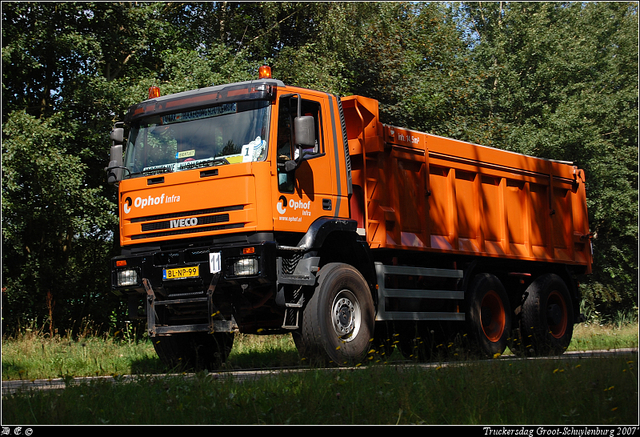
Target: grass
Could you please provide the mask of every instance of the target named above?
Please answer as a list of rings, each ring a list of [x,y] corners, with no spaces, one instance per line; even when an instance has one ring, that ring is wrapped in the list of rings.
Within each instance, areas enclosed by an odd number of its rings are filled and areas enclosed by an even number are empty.
[[[109,376],[127,374],[149,374],[164,373],[168,371],[160,361],[150,341],[123,341],[108,337],[86,337],[78,339],[56,337],[50,338],[38,334],[26,333],[10,339],[3,340],[2,355],[2,380],[27,380],[92,376]],[[227,369],[243,369],[273,367],[290,367],[300,365],[300,360],[296,349],[290,336],[283,335],[273,336],[252,336],[240,334],[236,336],[233,349],[225,367]]]
[[[465,424],[469,425],[600,424],[635,424],[638,419],[637,354],[624,357],[562,361],[518,361],[498,360],[478,362],[464,367],[376,366],[328,371],[319,369],[266,377],[240,383],[230,379],[214,379],[211,374],[198,373],[193,378],[144,376],[134,382],[115,384],[103,381],[71,386],[57,392],[36,391],[6,396],[3,400],[3,424],[351,424]]]
[[[617,325],[581,324],[575,325],[574,330],[573,338],[568,350],[608,350],[624,348],[638,348],[638,323],[627,323],[629,324]]]
[[[138,378],[128,383],[114,384],[103,379],[94,382],[69,384],[64,390],[22,392],[3,396],[2,424],[438,424],[520,424],[638,424],[637,352],[608,358],[587,358],[572,360],[484,360],[461,366],[396,366],[393,359],[388,364],[336,370],[309,369],[242,382],[202,372],[190,377],[159,375],[165,372],[149,342],[122,341],[107,337],[49,338],[37,333],[26,333],[3,340],[2,361],[4,379],[26,379],[106,375],[139,374]],[[290,336],[245,336],[239,335],[227,365],[234,369],[299,366],[300,361]],[[637,323],[620,326],[577,325],[570,349],[618,349],[638,346]]]
[[[89,333],[75,339],[68,337],[50,337],[33,330],[26,330],[16,336],[2,339],[2,380],[24,380],[47,379],[64,377],[103,376],[129,374],[148,374],[163,373],[167,371],[159,360],[150,341],[128,341],[107,336],[95,336]],[[276,367],[293,367],[301,364],[295,345],[289,335],[264,336],[244,335],[236,335],[233,349],[226,365],[226,369],[250,369]],[[638,347],[638,324],[627,324],[620,326],[590,325],[575,325],[573,340],[568,350],[586,350],[595,349],[602,350]],[[394,352],[392,360],[403,359],[399,352]]]

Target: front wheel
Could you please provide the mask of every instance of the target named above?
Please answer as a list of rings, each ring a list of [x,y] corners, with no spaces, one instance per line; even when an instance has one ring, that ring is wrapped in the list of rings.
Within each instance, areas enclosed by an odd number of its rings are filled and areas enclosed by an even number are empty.
[[[359,272],[350,265],[339,263],[331,263],[320,268],[318,283],[309,301],[303,311],[301,327],[293,335],[294,341],[302,357],[321,364],[329,361],[339,365],[347,365],[360,362],[364,359],[369,348],[374,328],[374,306],[370,290],[365,280]]]

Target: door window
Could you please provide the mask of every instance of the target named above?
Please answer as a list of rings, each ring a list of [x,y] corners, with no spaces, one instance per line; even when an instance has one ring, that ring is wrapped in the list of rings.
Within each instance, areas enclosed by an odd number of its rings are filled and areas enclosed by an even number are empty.
[[[302,100],[301,115],[306,116],[312,116],[314,119],[316,143],[314,147],[310,148],[304,148],[296,147],[294,133],[292,128],[294,119],[297,115],[298,96],[282,96],[280,100],[278,119],[277,155],[278,169],[279,192],[293,193],[295,185],[295,171],[287,172],[284,171],[284,163],[290,160],[299,158],[301,152],[304,159],[312,159],[316,156],[322,156],[324,153],[324,146],[322,140],[321,118],[320,103],[309,100]]]

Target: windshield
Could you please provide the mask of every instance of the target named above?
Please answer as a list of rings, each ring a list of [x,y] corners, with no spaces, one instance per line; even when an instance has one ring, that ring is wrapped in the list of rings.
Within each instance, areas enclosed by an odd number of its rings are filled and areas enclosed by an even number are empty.
[[[145,117],[133,123],[129,135],[125,157],[125,165],[130,173],[124,177],[178,171],[219,165],[262,160],[266,159],[270,101],[262,100],[228,103],[190,111]]]

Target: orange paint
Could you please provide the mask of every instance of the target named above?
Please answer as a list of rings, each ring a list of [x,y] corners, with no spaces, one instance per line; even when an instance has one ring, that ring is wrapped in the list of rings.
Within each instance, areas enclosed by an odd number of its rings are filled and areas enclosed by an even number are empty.
[[[121,245],[159,242],[180,238],[253,232],[284,232],[305,233],[318,217],[354,218],[371,249],[394,248],[535,261],[555,262],[584,267],[585,274],[591,271],[591,252],[586,205],[584,172],[571,164],[532,157],[383,124],[379,120],[377,100],[353,95],[342,99],[352,180],[351,196],[347,178],[347,168],[337,98],[324,93],[293,87],[279,86],[272,107],[268,153],[265,161],[232,164],[124,180],[120,184]],[[318,105],[320,153],[302,163],[295,173],[295,187],[289,191],[280,189],[278,175],[278,114],[281,96],[295,94]]]
[[[352,207],[352,216],[360,218],[370,247],[421,250],[535,261],[555,262],[584,266],[586,274],[591,271],[591,253],[586,205],[584,172],[571,164],[532,157],[401,128],[384,125],[379,122],[377,102],[373,100],[355,96],[345,99],[344,106],[353,171],[354,192],[363,192],[362,198]]]

